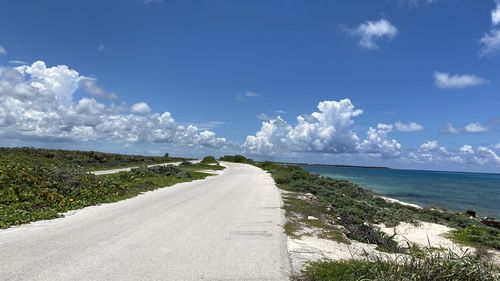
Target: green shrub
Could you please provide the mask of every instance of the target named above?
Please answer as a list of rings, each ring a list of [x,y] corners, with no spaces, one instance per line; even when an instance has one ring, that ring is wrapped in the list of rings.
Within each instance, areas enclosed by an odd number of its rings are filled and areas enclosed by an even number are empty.
[[[465,228],[455,230],[450,233],[449,237],[455,241],[474,246],[477,245],[481,245],[488,246],[493,248],[500,249],[500,232],[492,228],[484,226],[470,225]]]
[[[372,261],[368,260],[352,260],[330,261],[326,260],[314,262],[307,265],[297,279],[303,281],[349,281],[368,280],[391,281],[409,280],[418,281],[468,281],[477,280],[488,281],[498,280],[500,272],[498,266],[472,255],[467,255],[459,256],[450,252],[446,253],[433,252],[429,250],[424,250],[418,255],[414,255],[406,256],[391,260],[387,260],[377,259]]]
[[[251,159],[249,159],[244,156],[240,155],[236,155],[232,156],[227,155],[219,158],[220,161],[232,162],[239,163],[253,164],[255,162]]]
[[[207,164],[218,163],[216,159],[212,156],[208,156],[204,157],[200,163],[205,164]]]

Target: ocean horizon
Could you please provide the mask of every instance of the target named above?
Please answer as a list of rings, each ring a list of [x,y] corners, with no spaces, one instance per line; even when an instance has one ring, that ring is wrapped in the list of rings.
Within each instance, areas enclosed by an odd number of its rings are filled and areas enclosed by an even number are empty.
[[[500,218],[500,174],[496,173],[451,171],[421,170],[399,169],[382,167],[378,168],[334,165],[310,164],[299,165],[309,172],[338,179],[347,180],[391,198],[425,207],[433,207],[458,212],[464,212],[469,209],[477,212],[478,217],[489,217]]]

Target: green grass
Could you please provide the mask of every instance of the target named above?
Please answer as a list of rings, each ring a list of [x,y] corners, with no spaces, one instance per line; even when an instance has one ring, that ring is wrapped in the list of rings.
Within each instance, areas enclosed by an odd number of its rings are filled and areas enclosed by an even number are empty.
[[[140,193],[183,182],[204,178],[210,174],[198,172],[202,169],[207,169],[206,165],[195,165],[191,167],[157,166],[149,168],[145,166],[116,174],[96,176],[87,172],[86,168],[75,164],[73,158],[61,155],[53,156],[53,151],[37,150],[28,149],[27,153],[22,149],[7,150],[3,148],[1,151],[9,153],[0,153],[0,228],[4,228],[34,221],[59,217],[61,213],[71,210],[98,204],[112,202],[136,196]],[[80,160],[81,163],[86,161],[87,154]],[[210,168],[219,169],[224,167],[210,166]],[[82,155],[78,152],[73,155]]]
[[[432,251],[424,251],[418,256],[414,255],[404,256],[391,260],[384,260],[380,259],[372,260],[356,260],[352,259],[348,260],[334,261],[324,260],[310,263],[306,265],[301,274],[295,279],[302,281],[359,281],[363,280],[396,281],[410,280],[415,281],[469,281],[478,280],[487,281],[499,280],[500,274],[499,267],[479,257],[471,255],[467,255],[459,256],[450,252],[445,253]]]
[[[475,247],[481,246],[485,246],[493,248],[500,249],[500,232],[492,228],[479,227],[475,225],[471,225],[464,228],[458,229],[451,232],[447,237],[457,242],[467,245]]]

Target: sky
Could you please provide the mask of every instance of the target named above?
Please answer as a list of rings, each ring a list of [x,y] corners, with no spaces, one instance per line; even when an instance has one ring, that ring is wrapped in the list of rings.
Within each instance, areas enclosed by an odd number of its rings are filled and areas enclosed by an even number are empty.
[[[206,155],[243,154],[255,159],[315,163],[388,166],[392,168],[500,172],[500,0],[354,0],[332,1],[266,0],[259,1],[215,0],[109,0],[105,1],[57,0],[47,1],[5,0],[0,5],[0,146],[28,146],[156,155],[170,154],[193,157]]]

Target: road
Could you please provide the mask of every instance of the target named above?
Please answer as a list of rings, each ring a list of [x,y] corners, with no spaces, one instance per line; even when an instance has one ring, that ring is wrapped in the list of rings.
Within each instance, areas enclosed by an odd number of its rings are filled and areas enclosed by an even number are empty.
[[[115,169],[101,170],[89,172],[95,175],[104,175],[118,173],[124,171],[128,172],[129,171],[134,168],[136,168],[139,166],[132,166],[134,167],[119,168]],[[182,163],[183,162],[167,162],[169,163],[165,163],[148,165],[148,167],[160,166],[165,165],[174,165],[176,166]],[[198,163],[202,160],[192,160],[188,162],[194,163]]]
[[[37,222],[0,231],[0,280],[7,280],[186,280],[288,280],[290,268],[286,246],[286,238],[281,225],[285,222],[281,207],[281,196],[270,175],[252,165],[225,163],[227,168],[219,175],[146,193],[134,198],[114,203],[85,208],[59,219]]]

